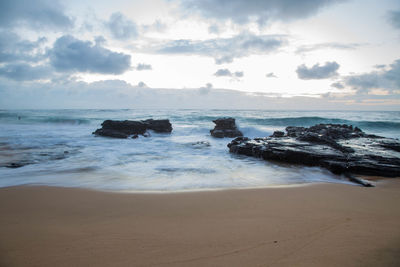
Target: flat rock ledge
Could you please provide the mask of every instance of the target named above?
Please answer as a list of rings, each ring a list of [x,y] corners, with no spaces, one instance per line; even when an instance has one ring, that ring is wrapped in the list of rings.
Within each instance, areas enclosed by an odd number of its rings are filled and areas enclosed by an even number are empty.
[[[349,125],[329,124],[319,124],[308,128],[290,126],[286,128],[286,133],[279,131],[268,137],[250,139],[246,137],[239,137],[230,142],[228,146],[231,153],[241,154],[273,161],[310,166],[317,166],[325,168],[335,174],[347,176],[351,181],[367,186],[372,186],[371,184],[361,179],[356,178],[353,174],[371,176],[400,177],[400,141],[397,139],[392,139],[364,133],[361,129]]]
[[[218,119],[213,121],[216,125],[210,132],[212,136],[218,138],[222,138],[226,137],[233,138],[243,136],[242,132],[238,130],[234,118],[220,118]]]
[[[149,136],[148,129],[158,133],[170,133],[172,130],[172,125],[168,119],[164,120],[159,120],[147,119],[149,120],[138,121],[124,120],[126,121],[106,120],[101,124],[102,128],[97,129],[93,134],[95,135],[116,138],[127,138],[129,137],[134,138],[138,138],[138,135]]]

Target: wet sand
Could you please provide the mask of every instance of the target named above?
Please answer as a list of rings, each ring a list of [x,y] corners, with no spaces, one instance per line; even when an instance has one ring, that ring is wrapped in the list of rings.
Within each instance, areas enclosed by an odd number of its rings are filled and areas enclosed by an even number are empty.
[[[206,266],[400,266],[400,179],[377,181],[378,187],[370,188],[339,184],[322,184],[300,187],[217,191],[163,194],[131,194],[109,193],[69,188],[20,186],[0,189],[0,266]]]

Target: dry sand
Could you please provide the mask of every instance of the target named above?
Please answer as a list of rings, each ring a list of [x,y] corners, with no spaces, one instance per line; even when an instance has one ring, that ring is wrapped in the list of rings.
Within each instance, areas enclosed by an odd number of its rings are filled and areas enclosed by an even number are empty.
[[[292,188],[233,190],[214,192],[159,194],[124,194],[97,192],[88,190],[45,187],[16,187],[0,189],[0,266],[206,266],[400,266],[400,179],[380,181],[376,188],[368,188],[339,184],[323,184]]]

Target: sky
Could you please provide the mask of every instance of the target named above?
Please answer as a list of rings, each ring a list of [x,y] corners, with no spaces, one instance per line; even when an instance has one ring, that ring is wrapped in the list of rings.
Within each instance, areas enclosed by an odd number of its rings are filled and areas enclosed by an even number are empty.
[[[115,0],[111,1],[1,0],[0,5],[0,109],[53,108],[206,108],[370,110],[400,110],[400,1],[396,0],[215,0]]]

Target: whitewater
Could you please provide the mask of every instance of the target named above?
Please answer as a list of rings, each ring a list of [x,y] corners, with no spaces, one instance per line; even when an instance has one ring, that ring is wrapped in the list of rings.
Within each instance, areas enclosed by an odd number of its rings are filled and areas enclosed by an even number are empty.
[[[84,188],[99,190],[127,192],[166,192],[265,187],[300,185],[319,182],[340,183],[350,183],[345,179],[320,168],[280,164],[243,156],[230,154],[226,145],[230,142],[230,138],[217,139],[210,136],[209,130],[214,127],[212,120],[222,117],[234,117],[239,128],[249,138],[270,136],[275,130],[283,130],[288,126],[310,126],[320,123],[334,123],[355,125],[368,133],[395,138],[400,138],[400,111],[280,111],[258,110],[145,110],[123,109],[121,110],[0,110],[0,187],[23,185],[41,185]],[[151,133],[150,137],[140,137],[136,139],[117,139],[94,136],[92,132],[106,119],[121,120],[142,120],[151,118],[156,119],[169,119],[172,124],[173,130],[171,134],[163,134]],[[8,168],[9,163],[17,161],[25,161],[31,163],[19,168]]]

